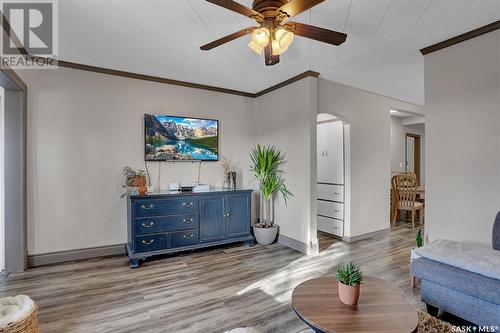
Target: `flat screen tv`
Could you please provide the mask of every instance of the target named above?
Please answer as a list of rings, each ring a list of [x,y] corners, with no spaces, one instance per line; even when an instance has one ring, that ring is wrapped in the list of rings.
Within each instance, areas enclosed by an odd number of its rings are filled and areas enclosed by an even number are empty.
[[[174,116],[145,114],[144,118],[145,140],[145,161],[219,161],[218,142],[218,120],[209,119],[191,118]]]

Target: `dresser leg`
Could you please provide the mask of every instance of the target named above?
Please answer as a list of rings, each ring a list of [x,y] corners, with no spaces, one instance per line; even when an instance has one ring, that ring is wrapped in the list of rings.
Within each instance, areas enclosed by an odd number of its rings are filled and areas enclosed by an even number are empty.
[[[255,244],[255,240],[247,240],[249,241],[245,241],[244,244],[250,246],[254,246]]]
[[[130,259],[130,268],[138,268],[139,266],[139,259]]]

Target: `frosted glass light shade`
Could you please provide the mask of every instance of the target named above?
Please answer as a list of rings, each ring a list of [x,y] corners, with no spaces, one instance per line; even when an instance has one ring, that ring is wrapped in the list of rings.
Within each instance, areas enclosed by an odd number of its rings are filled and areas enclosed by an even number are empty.
[[[286,48],[282,48],[279,46],[279,42],[277,40],[273,40],[272,43],[272,55],[275,56],[279,55],[286,51],[288,49]]]
[[[251,41],[248,43],[248,47],[253,50],[253,51],[259,55],[261,55],[263,51],[263,48],[257,45],[252,41]]]
[[[275,38],[278,42],[280,48],[285,50],[290,46],[294,39],[294,35],[293,32],[287,30],[287,29],[281,27],[276,30],[274,34]]]
[[[262,48],[266,47],[269,43],[270,39],[270,33],[268,29],[264,27],[258,29],[256,29],[252,32],[251,37],[252,42],[257,46],[258,46]]]

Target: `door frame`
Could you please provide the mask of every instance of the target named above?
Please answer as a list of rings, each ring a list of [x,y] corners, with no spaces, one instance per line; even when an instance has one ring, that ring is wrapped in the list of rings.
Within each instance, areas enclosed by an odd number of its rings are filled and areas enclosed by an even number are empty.
[[[27,210],[27,192],[28,188],[27,179],[27,113],[28,88],[24,81],[20,78],[14,70],[6,66],[0,69],[0,85],[6,90],[21,92],[21,104],[18,111],[22,113],[22,136],[23,140],[22,147],[22,176],[23,180],[22,189],[22,225],[13,225],[7,226],[7,220],[5,220],[4,239],[5,271],[6,273],[18,271],[22,271],[28,268],[27,231],[27,223],[28,219]],[[8,244],[16,244],[15,250]],[[8,193],[5,193],[4,200],[7,198]],[[20,254],[18,248],[22,249]],[[6,241],[9,237],[9,242]]]
[[[406,132],[408,133],[405,133],[405,171],[407,171],[408,164],[407,147],[407,139],[410,137],[414,138],[414,172],[416,176],[419,183],[420,183],[420,154],[421,136],[417,134],[410,133]]]

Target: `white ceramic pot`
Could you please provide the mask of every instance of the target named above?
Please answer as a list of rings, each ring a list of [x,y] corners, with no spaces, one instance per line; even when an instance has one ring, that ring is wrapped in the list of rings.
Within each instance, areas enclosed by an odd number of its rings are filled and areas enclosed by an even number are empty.
[[[253,226],[254,235],[255,237],[257,242],[262,245],[267,245],[271,244],[275,241],[277,234],[277,226],[275,226],[268,228]]]

